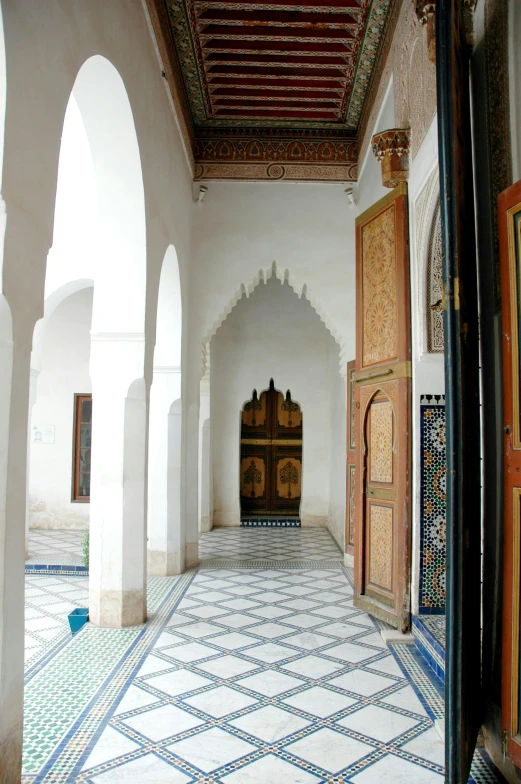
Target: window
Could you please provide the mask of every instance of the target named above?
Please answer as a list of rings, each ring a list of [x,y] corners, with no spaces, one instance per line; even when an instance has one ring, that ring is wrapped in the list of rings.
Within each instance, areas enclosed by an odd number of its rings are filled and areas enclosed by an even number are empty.
[[[75,425],[74,432],[73,463],[73,479],[72,500],[79,502],[90,502],[91,441],[92,419],[92,394],[76,394],[74,400],[74,421]]]

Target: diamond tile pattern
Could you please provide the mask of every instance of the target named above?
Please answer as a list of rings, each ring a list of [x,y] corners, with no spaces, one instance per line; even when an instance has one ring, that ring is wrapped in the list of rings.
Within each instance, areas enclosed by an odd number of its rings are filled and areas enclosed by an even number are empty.
[[[199,555],[202,562],[209,559],[222,559],[242,561],[265,559],[282,562],[296,559],[320,561],[326,561],[330,559],[343,559],[343,555],[326,529],[254,529],[242,528],[226,529],[222,528],[202,535],[199,541]]]
[[[29,556],[26,563],[72,565],[83,566],[83,541],[86,533],[81,531],[39,530],[31,529],[29,533]]]
[[[418,698],[420,677],[416,676],[414,689],[367,615],[352,606],[350,585],[344,569],[290,568],[278,563],[275,568],[204,568],[156,588],[156,610],[143,630],[105,630],[88,627],[41,671],[29,696],[24,782],[138,783],[187,782],[194,784],[345,784],[383,782],[443,783],[443,744],[433,729],[433,712],[427,700]],[[310,608],[290,607],[296,585],[306,588]],[[202,620],[197,612],[204,607],[220,611]],[[475,775],[473,781],[482,784],[495,780]],[[282,616],[270,612],[284,607]]]

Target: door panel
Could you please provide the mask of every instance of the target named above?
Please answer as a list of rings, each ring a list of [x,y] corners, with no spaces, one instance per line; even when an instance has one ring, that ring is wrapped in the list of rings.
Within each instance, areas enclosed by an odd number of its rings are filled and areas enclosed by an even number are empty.
[[[354,555],[355,519],[356,468],[356,452],[355,448],[356,444],[355,439],[357,411],[355,397],[355,376],[356,372],[355,365],[355,360],[347,363],[347,451],[346,502],[345,541],[345,552],[350,555]]]
[[[355,527],[355,605],[404,631],[410,627],[409,584],[410,570],[410,342],[407,192],[404,183],[357,219],[357,354],[354,380],[355,464],[356,490],[354,494]]]
[[[504,567],[503,666],[503,697],[502,701],[503,727],[508,739],[508,755],[517,766],[521,766],[520,689],[520,593],[521,589],[520,578],[521,540],[520,522],[521,484],[520,356],[521,234],[521,181],[499,195],[500,254],[502,299],[503,337],[504,427]]]
[[[285,395],[276,390],[272,379],[269,388],[258,397],[255,389],[251,400],[246,403],[242,413],[241,436],[240,489],[241,510],[248,514],[285,514],[298,515],[300,506],[302,479],[302,413],[299,405],[292,400],[289,390]]]

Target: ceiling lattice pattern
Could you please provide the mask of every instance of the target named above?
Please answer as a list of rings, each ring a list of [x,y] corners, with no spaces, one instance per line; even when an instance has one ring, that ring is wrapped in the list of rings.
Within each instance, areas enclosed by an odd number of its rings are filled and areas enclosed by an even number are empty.
[[[147,0],[163,23],[155,25],[182,89],[196,160],[249,162],[334,165],[356,164],[357,133],[381,44],[390,16],[394,0],[223,0]],[[353,175],[336,168],[333,179],[349,179]],[[279,179],[280,166],[274,176]]]

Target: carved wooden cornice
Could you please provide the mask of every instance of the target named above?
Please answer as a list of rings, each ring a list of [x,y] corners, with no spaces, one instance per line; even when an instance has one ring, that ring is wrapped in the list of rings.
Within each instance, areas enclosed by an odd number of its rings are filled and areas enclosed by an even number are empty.
[[[410,129],[390,129],[372,136],[372,147],[374,155],[381,164],[382,170],[382,182],[385,187],[392,188],[408,179],[409,169]]]

